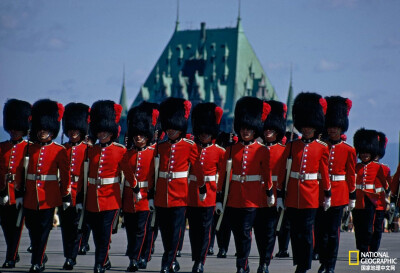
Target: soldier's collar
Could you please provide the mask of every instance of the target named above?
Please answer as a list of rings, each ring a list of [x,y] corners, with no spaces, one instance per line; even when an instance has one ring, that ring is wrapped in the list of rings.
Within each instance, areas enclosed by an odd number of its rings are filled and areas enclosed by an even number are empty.
[[[338,144],[342,142],[342,140],[340,139],[336,141],[337,140],[332,140],[330,139],[328,140],[330,144],[334,145]]]
[[[23,138],[22,138],[18,140],[10,140],[11,143],[15,145],[16,144],[18,144],[22,142],[23,140]]]
[[[83,141],[79,141],[74,143],[69,141],[69,144],[72,146],[77,146],[81,144],[82,142]]]
[[[250,141],[243,141],[242,139],[241,143],[246,146],[254,143],[255,141],[255,139],[254,139]]]
[[[199,144],[202,148],[206,148],[212,145],[214,143],[211,142],[206,144],[199,142]]]
[[[107,147],[112,144],[113,141],[109,140],[111,141],[104,143],[99,143],[102,148]]]
[[[174,144],[178,142],[183,138],[179,137],[178,138],[174,140],[168,139],[168,142],[172,144]]]
[[[42,146],[45,146],[50,144],[54,141],[51,140],[47,142],[40,142],[41,147]]]
[[[149,147],[147,145],[141,148],[134,146],[134,149],[137,151],[143,151],[147,149]]]
[[[301,140],[304,142],[302,143],[306,143],[307,144],[312,142],[317,138],[315,137],[308,139],[301,138]]]
[[[272,146],[278,143],[280,141],[276,140],[272,142],[266,142],[264,143],[266,147],[267,146]]]

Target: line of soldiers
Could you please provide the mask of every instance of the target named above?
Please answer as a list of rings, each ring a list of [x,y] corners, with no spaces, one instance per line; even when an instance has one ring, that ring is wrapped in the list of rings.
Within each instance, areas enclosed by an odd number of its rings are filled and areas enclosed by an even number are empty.
[[[145,102],[129,110],[127,121],[128,128],[125,146],[115,142],[120,132],[121,105],[109,100],[96,101],[91,107],[81,103],[71,103],[65,106],[48,99],[39,100],[31,106],[28,102],[12,99],[6,102],[3,113],[5,130],[10,134],[10,140],[0,143],[0,180],[1,222],[7,245],[5,268],[13,268],[18,261],[18,246],[24,220],[28,229],[32,247],[31,272],[43,272],[47,258],[45,251],[56,206],[60,215],[65,261],[62,269],[71,270],[75,266],[85,224],[92,229],[95,248],[94,273],[102,273],[111,268],[109,253],[112,233],[117,229],[120,210],[123,214],[127,237],[128,273],[147,268],[158,227],[164,248],[160,272],[167,273],[180,271],[177,255],[187,217],[190,228],[189,233],[193,264],[192,272],[203,272],[214,228],[220,231],[230,227],[235,240],[237,273],[250,272],[248,261],[253,229],[259,256],[258,273],[268,273],[277,231],[289,222],[295,272],[305,272],[310,269],[313,256],[318,254],[321,265],[318,272],[334,272],[339,244],[340,223],[344,209],[353,210],[357,249],[362,252],[378,250],[383,229],[382,224],[391,186],[392,194],[390,210],[394,210],[398,197],[400,165],[392,183],[389,168],[377,161],[384,156],[387,139],[384,134],[373,130],[359,129],[354,136],[355,149],[341,139],[347,130],[351,100],[337,96],[324,98],[315,93],[302,92],[295,98],[293,109],[294,126],[302,135],[301,139],[291,139],[284,145],[287,105],[276,101],[265,101],[252,97],[244,97],[238,100],[235,108],[234,129],[238,139],[236,143],[230,138],[222,141],[224,148],[215,143],[221,135],[219,127],[224,110],[213,103],[198,103],[193,110],[190,101],[179,98],[168,98],[160,104]],[[61,121],[64,135],[69,138],[62,146],[53,141],[59,133]],[[225,249],[217,255],[225,258],[230,236],[221,235]],[[193,130],[194,140],[186,138],[190,113]],[[86,135],[99,141],[92,145]],[[362,162],[356,163],[357,154]],[[28,141],[22,138],[29,133]]]

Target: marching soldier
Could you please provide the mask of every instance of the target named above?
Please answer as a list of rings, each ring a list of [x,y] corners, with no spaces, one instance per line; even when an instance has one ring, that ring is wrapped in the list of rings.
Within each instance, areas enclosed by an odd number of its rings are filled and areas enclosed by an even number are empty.
[[[392,179],[390,173],[390,167],[382,163],[379,163],[382,167],[385,179],[385,182],[383,183],[379,180],[376,181],[377,184],[377,188],[385,189],[386,194],[380,193],[379,197],[379,202],[377,202],[376,210],[374,220],[374,224],[372,237],[369,251],[376,252],[379,250],[382,233],[384,230],[384,221],[387,204],[389,203],[389,193],[388,189],[392,183]],[[386,145],[388,140],[383,132],[378,132],[379,146],[378,154],[376,158],[377,162],[384,157],[385,153]]]
[[[356,247],[361,252],[366,252],[370,251],[374,226],[374,220],[377,206],[379,206],[381,194],[385,195],[384,191],[388,189],[388,187],[382,165],[373,160],[379,155],[379,140],[378,133],[374,130],[368,130],[361,128],[354,134],[354,144],[357,154],[361,161],[362,162],[356,164],[356,201],[355,208],[353,211],[353,220],[355,231]]]
[[[158,110],[154,109],[151,103],[143,102],[138,106],[133,108],[128,112],[127,125],[128,123],[128,145],[129,149],[125,155],[123,160],[128,162],[130,168],[134,171],[140,191],[136,192],[126,183],[123,195],[123,211],[125,227],[128,241],[127,251],[130,261],[127,272],[136,272],[139,268],[139,261],[143,267],[147,260],[141,261],[141,253],[145,246],[145,239],[147,235],[147,231],[151,221],[147,196],[149,181],[154,181],[154,155],[155,149],[149,145],[153,137],[159,113]]]
[[[257,273],[268,273],[269,271],[268,267],[270,263],[275,243],[275,229],[278,218],[278,214],[275,203],[270,207],[267,202],[267,196],[265,195],[266,185],[263,183],[263,189],[260,193],[261,205],[257,210],[254,228],[255,237],[259,254],[259,265]],[[286,120],[287,106],[281,102],[275,101],[268,101],[268,103],[271,107],[271,111],[264,123],[263,132],[263,138],[265,146],[267,146],[270,152],[270,168],[272,173],[273,191],[273,195],[276,196],[276,187],[278,171],[278,161],[284,152],[285,146],[280,143],[280,142],[284,136],[286,128]]]
[[[325,212],[323,208],[323,192],[320,192],[320,207],[318,208],[317,215],[319,227],[318,234],[316,229],[316,235],[319,252],[319,258],[321,265],[318,272],[334,273],[339,245],[339,233],[344,207],[348,205],[350,211],[354,208],[356,196],[355,187],[355,176],[356,152],[354,148],[341,139],[341,135],[347,131],[349,123],[348,117],[352,104],[351,100],[337,96],[331,97],[326,97],[327,105],[327,110],[325,118],[325,127],[327,131],[329,152],[330,155],[328,161],[329,175],[331,183],[331,207]]]
[[[234,128],[239,137],[239,142],[227,149],[224,158],[224,165],[230,157],[232,160],[232,167],[231,174],[225,174],[230,176],[229,184],[229,192],[227,198],[226,213],[233,232],[236,248],[237,257],[236,261],[237,273],[249,272],[248,258],[251,247],[251,233],[256,215],[256,211],[261,203],[260,192],[262,189],[267,196],[267,202],[270,207],[274,204],[274,197],[272,191],[271,171],[269,166],[270,154],[268,148],[256,141],[257,137],[261,136],[263,129],[263,123],[267,117],[270,111],[270,106],[258,98],[250,97],[243,97],[236,102],[235,113]],[[220,175],[218,183],[218,192],[222,192],[225,181],[224,175]],[[217,213],[223,211],[221,200],[219,198],[216,205]]]
[[[213,215],[215,207],[217,186],[216,182],[219,175],[224,176],[224,170],[222,168],[225,149],[213,143],[219,132],[219,127],[223,112],[223,110],[214,103],[201,103],[195,106],[192,113],[192,121],[193,131],[199,156],[196,162],[190,171],[189,182],[188,210],[189,232],[192,254],[192,261],[194,261],[192,272],[202,273],[210,242]]]
[[[54,101],[47,99],[36,101],[32,108],[32,123],[31,138],[36,142],[29,149],[29,164],[26,185],[26,191],[24,197],[24,210],[26,223],[31,241],[32,247],[32,255],[30,272],[40,272],[44,270],[47,259],[45,252],[47,242],[53,223],[53,219],[55,208],[62,205],[64,210],[70,206],[71,202],[71,195],[70,174],[68,162],[67,152],[64,146],[53,142],[59,133],[60,125],[64,110],[63,105]]]
[[[188,176],[189,166],[195,163],[197,156],[197,149],[194,142],[185,138],[187,127],[187,121],[190,115],[191,105],[190,101],[178,98],[168,98],[160,104],[160,120],[162,128],[168,136],[168,140],[159,144],[157,149],[160,160],[158,178],[154,185],[151,184],[148,197],[150,210],[154,210],[155,206],[164,249],[161,265],[161,272],[165,273],[172,272],[177,272],[180,268],[179,264],[175,259],[180,237],[183,231],[181,230],[182,224],[185,219],[188,193]]]
[[[18,250],[23,224],[16,228],[19,207],[22,205],[23,190],[22,186],[25,174],[23,163],[28,143],[22,138],[28,134],[31,115],[31,106],[28,102],[15,99],[10,99],[5,103],[3,113],[3,126],[10,136],[10,140],[0,143],[0,221],[7,246],[6,259],[2,267],[5,268],[14,268],[19,259]]]
[[[91,107],[90,118],[90,130],[93,136],[97,137],[99,143],[89,147],[88,155],[89,159],[89,170],[86,201],[85,216],[89,225],[92,230],[95,247],[95,258],[94,273],[103,273],[112,266],[108,257],[109,245],[111,241],[111,236],[113,223],[121,206],[121,196],[120,192],[121,174],[121,169],[124,173],[125,177],[131,188],[134,188],[134,192],[138,193],[139,189],[133,172],[122,159],[126,151],[126,147],[113,141],[118,137],[120,129],[118,124],[121,116],[122,107],[110,100],[96,101]],[[77,199],[77,209],[82,209],[83,196],[80,193]],[[77,186],[82,189],[82,184]]]
[[[63,269],[68,270],[72,270],[75,264],[81,240],[82,234],[78,232],[78,227],[81,211],[76,211],[76,202],[77,188],[80,180],[83,180],[82,172],[83,174],[83,164],[87,153],[88,145],[84,141],[86,135],[88,130],[89,106],[81,103],[70,103],[66,105],[63,120],[63,133],[69,138],[68,142],[63,145],[66,147],[69,164],[71,179],[71,192],[72,202],[70,207],[65,210],[59,209],[63,242],[63,246],[65,261]]]
[[[297,267],[295,273],[305,272],[311,268],[313,244],[313,228],[316,212],[319,205],[319,184],[320,182],[324,192],[324,210],[328,209],[330,205],[331,188],[328,171],[328,166],[329,150],[326,144],[318,139],[318,134],[321,133],[324,127],[324,116],[326,112],[326,100],[316,93],[306,93],[302,92],[296,97],[294,102],[293,109],[294,127],[302,133],[302,138],[287,144],[279,165],[280,174],[278,175],[277,192],[277,207],[283,209],[283,202],[282,198],[286,191],[285,206],[286,204],[286,211],[290,224],[290,228],[293,256],[293,262]],[[289,177],[285,177],[286,162],[288,158],[292,158],[292,163],[287,173]],[[322,174],[319,182],[318,173]]]

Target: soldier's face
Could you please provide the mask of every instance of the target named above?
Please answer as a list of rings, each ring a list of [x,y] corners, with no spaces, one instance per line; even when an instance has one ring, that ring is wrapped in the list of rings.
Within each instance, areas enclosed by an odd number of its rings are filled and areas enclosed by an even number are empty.
[[[302,137],[306,139],[310,139],[310,138],[314,137],[315,131],[315,129],[310,127],[304,127],[301,129]]]
[[[175,140],[180,136],[181,132],[181,131],[176,130],[172,129],[168,129],[166,132],[169,139],[171,140]]]
[[[16,140],[20,140],[21,139],[23,135],[23,131],[11,130],[10,129],[9,133],[11,140],[16,141]]]
[[[341,133],[341,128],[337,127],[331,127],[327,129],[327,134],[328,132],[329,137],[331,140],[335,140],[336,141],[340,139]]]
[[[145,147],[147,143],[148,139],[148,138],[142,135],[137,135],[133,137],[134,142],[136,147],[141,148]]]
[[[266,129],[268,130],[264,130],[264,135],[265,141],[270,142],[274,142],[276,140],[277,134],[275,130],[271,129]]]
[[[40,130],[37,134],[37,136],[40,142],[47,142],[51,140],[52,140],[52,138],[53,134],[49,131],[45,130]]]
[[[245,128],[243,128],[240,130],[240,134],[243,141],[250,141],[254,139],[254,130]]]
[[[68,130],[67,134],[70,141],[70,142],[75,143],[79,141],[80,141],[81,137],[80,135],[80,131],[78,130]]]
[[[206,144],[210,143],[212,140],[212,136],[209,134],[203,133],[199,135],[199,139],[201,143]]]
[[[360,156],[361,161],[364,162],[369,162],[371,159],[371,154],[369,153],[361,153]]]
[[[97,134],[97,138],[98,138],[100,143],[106,143],[111,141],[112,134],[108,132],[100,132]]]

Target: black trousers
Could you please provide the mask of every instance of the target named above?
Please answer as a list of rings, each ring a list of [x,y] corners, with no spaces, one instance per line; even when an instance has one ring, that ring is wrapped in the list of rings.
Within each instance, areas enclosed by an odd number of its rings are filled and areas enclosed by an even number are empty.
[[[186,221],[187,217],[186,216],[182,223],[181,229],[182,233],[180,237],[178,247],[178,251],[181,251],[183,247],[184,240],[186,229]]]
[[[290,239],[290,224],[287,215],[287,213],[284,213],[282,220],[281,226],[279,232],[277,233],[278,239],[279,252],[280,251],[287,251]]]
[[[231,226],[230,228],[228,217],[223,217],[219,230],[220,231],[216,231],[216,226],[218,222],[220,215],[214,213],[212,225],[210,244],[209,248],[210,247],[214,247],[215,242],[215,238],[217,238],[217,244],[219,249],[224,249],[227,253],[229,245],[231,234]]]
[[[146,234],[144,237],[144,243],[140,253],[140,259],[144,259],[147,262],[151,260],[151,250],[156,239],[158,231],[157,219],[156,219],[154,227],[151,227],[151,223],[153,215],[153,214],[154,213],[149,211],[148,222],[147,220],[146,227]]]
[[[326,211],[321,207],[318,208],[317,214],[320,218],[320,228],[318,236],[316,242],[318,245],[318,251],[320,258],[320,263],[325,265],[328,268],[334,269],[336,264],[337,257],[339,246],[341,218],[342,220],[344,206],[334,206],[336,207],[331,207]]]
[[[355,230],[356,248],[361,252],[368,252],[371,244],[374,227],[375,207],[368,197],[364,196],[365,209],[355,209],[352,211],[353,217],[353,221]]]
[[[373,252],[377,252],[379,250],[382,234],[384,230],[383,223],[385,214],[385,210],[376,210],[375,213],[374,221],[373,226],[373,232],[372,236],[369,250]]]
[[[212,221],[215,207],[188,207],[187,212],[189,224],[189,236],[191,245],[192,257],[192,261],[198,262],[204,264],[206,259],[207,253],[210,243],[212,225]]]
[[[293,259],[293,264],[304,270],[311,269],[313,246],[313,227],[315,219],[317,209],[299,209],[288,207],[285,213],[287,213],[290,224],[290,233],[292,245]]]
[[[82,236],[82,233],[78,232],[78,228],[79,220],[81,215],[81,211],[78,213],[76,210],[76,208],[71,206],[64,211],[62,207],[59,207],[58,211],[60,218],[61,229],[63,242],[64,257],[75,260],[78,254],[79,249]]]
[[[251,248],[252,234],[252,230],[254,223],[256,215],[256,208],[237,208],[227,207],[226,212],[228,216],[230,225],[233,233],[236,247],[236,252],[237,256],[236,261],[236,268],[242,268],[247,269],[248,265],[248,259],[250,252]]]
[[[30,241],[31,239],[32,253],[31,263],[32,265],[36,264],[41,265],[43,260],[48,239],[53,224],[53,220],[55,208],[46,209],[40,210],[33,210],[24,208],[25,217],[26,225],[29,231]]]
[[[162,268],[170,268],[176,257],[176,253],[178,248],[180,237],[183,233],[182,224],[185,220],[186,207],[172,207],[170,208],[156,207],[156,214],[158,218],[159,228],[161,233],[164,251],[161,264]]]
[[[145,240],[147,233],[148,227],[146,226],[150,223],[149,219],[150,211],[139,211],[135,213],[128,213],[124,212],[124,218],[125,228],[127,236],[127,249],[126,254],[130,259],[139,260],[141,252],[145,244]]]
[[[18,253],[18,249],[21,235],[24,224],[22,220],[19,228],[16,227],[16,223],[18,215],[18,210],[16,209],[16,205],[9,205],[1,206],[0,204],[0,223],[4,234],[5,240],[7,246],[6,257],[6,261],[15,261]]]
[[[103,266],[106,262],[108,258],[108,254],[109,246],[111,242],[112,229],[113,223],[117,214],[117,210],[106,210],[108,211],[94,212],[85,211],[86,215],[87,222],[92,230],[95,247],[95,266],[99,264]]]
[[[269,266],[273,252],[274,247],[275,243],[275,232],[276,226],[278,219],[278,213],[276,207],[265,207],[263,208],[258,208],[256,214],[254,225],[254,230],[255,238],[259,254],[259,265],[267,264]]]

